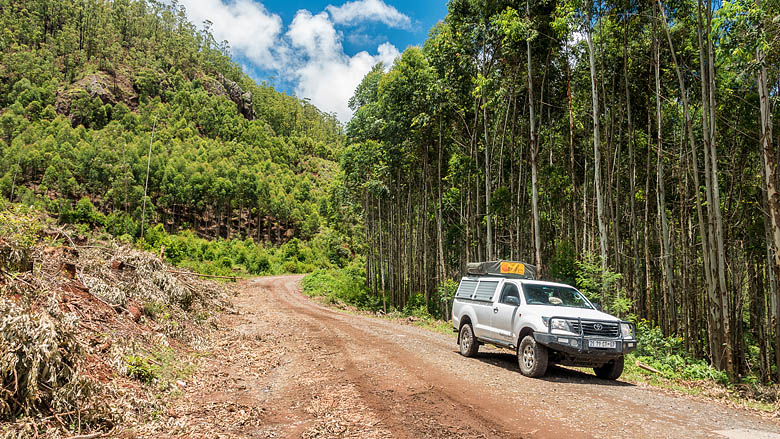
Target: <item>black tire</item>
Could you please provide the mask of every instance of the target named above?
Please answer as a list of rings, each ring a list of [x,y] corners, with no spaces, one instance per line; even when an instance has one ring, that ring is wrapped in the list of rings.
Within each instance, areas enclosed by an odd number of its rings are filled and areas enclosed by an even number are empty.
[[[528,335],[524,337],[519,346],[517,352],[518,363],[521,373],[526,376],[535,378],[543,376],[546,372],[548,364],[548,352],[546,347],[536,342],[532,335]]]
[[[459,339],[460,349],[460,354],[467,357],[472,357],[476,355],[478,351],[479,347],[479,343],[474,335],[471,324],[467,323],[461,326]]]
[[[599,367],[594,368],[595,374],[600,378],[608,380],[614,380],[618,379],[621,375],[624,369],[624,357],[620,357],[610,361],[603,365]]]

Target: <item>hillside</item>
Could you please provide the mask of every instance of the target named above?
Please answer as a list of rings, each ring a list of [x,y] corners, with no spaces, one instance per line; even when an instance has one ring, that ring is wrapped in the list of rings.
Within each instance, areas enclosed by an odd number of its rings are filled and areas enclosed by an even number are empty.
[[[3,1],[0,10],[0,189],[3,197],[44,208],[64,222],[75,215],[77,201],[86,198],[105,216],[97,221],[112,235],[139,238],[147,164],[152,138],[145,229],[160,222],[169,233],[187,229],[207,238],[249,237],[258,242],[278,244],[297,238],[307,240],[321,231],[328,210],[325,185],[334,172],[344,139],[338,120],[302,100],[278,92],[268,85],[255,83],[231,59],[228,47],[216,41],[209,32],[188,22],[181,6],[143,1]]]

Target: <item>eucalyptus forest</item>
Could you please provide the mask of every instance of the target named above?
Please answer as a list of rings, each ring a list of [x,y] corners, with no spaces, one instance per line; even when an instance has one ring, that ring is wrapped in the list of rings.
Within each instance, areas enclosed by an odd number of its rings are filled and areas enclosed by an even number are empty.
[[[778,197],[777,141],[773,137],[773,115],[780,76],[777,2],[680,0],[622,1],[500,1],[452,0],[447,17],[432,29],[423,47],[408,48],[389,70],[377,66],[362,82],[351,102],[355,115],[345,128],[349,143],[342,157],[344,184],[365,225],[367,283],[372,292],[398,307],[419,291],[446,314],[447,279],[456,278],[468,260],[519,259],[536,265],[543,278],[574,282],[613,313],[658,324],[666,336],[679,337],[690,355],[704,359],[733,378],[751,374],[769,380],[780,364],[778,269],[780,262],[780,205]]]
[[[447,16],[434,27],[422,47],[408,47],[392,65],[377,65],[361,82],[349,103],[355,115],[345,125],[305,100],[253,81],[232,59],[229,45],[215,40],[208,25],[193,25],[179,3],[150,0],[0,0],[0,197],[15,203],[37,206],[63,223],[76,223],[177,258],[194,252],[206,254],[207,242],[226,243],[221,254],[227,271],[240,264],[251,274],[269,274],[268,265],[249,253],[281,248],[280,258],[296,261],[282,271],[318,271],[340,285],[343,301],[377,311],[422,309],[431,316],[447,319],[454,290],[467,262],[501,259],[519,260],[536,265],[541,278],[575,284],[610,313],[636,321],[680,345],[686,356],[708,363],[735,382],[747,376],[764,383],[780,381],[780,152],[773,134],[780,73],[780,4],[775,0],[523,0],[450,0]]]

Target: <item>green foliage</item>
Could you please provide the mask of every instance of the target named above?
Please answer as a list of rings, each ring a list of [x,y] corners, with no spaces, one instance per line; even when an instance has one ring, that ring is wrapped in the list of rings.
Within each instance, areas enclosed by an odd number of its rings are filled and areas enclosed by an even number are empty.
[[[142,382],[148,384],[152,384],[158,377],[158,369],[156,365],[150,362],[148,358],[136,355],[129,355],[125,357],[125,361],[128,376],[137,379]]]
[[[437,288],[437,292],[440,302],[444,305],[445,313],[442,317],[449,320],[449,311],[451,310],[455,295],[459,286],[459,282],[453,279],[445,279],[445,281],[439,284]]]
[[[137,353],[125,356],[124,360],[127,372],[127,375],[149,385],[154,384],[161,389],[168,389],[176,380],[188,378],[194,371],[196,366],[187,358],[183,358],[173,349],[169,347],[161,346],[159,348],[148,353]]]
[[[638,348],[632,355],[638,360],[660,371],[665,378],[672,379],[680,379],[692,381],[697,380],[704,380],[717,382],[721,384],[727,384],[729,380],[728,376],[724,371],[720,371],[710,366],[706,361],[692,358],[686,351],[683,344],[683,339],[679,337],[665,337],[659,326],[653,326],[645,320],[641,320],[637,325],[638,339]]]
[[[82,197],[76,204],[72,210],[68,208],[61,213],[60,220],[65,223],[90,225],[91,227],[100,226],[104,226],[106,223],[106,217],[95,209],[94,205],[88,197]]]
[[[402,311],[404,314],[415,317],[425,319],[429,319],[431,318],[425,298],[423,294],[417,293],[408,298],[406,303]]]
[[[227,276],[242,275],[264,275],[290,273],[307,273],[319,268],[332,267],[328,255],[328,249],[325,243],[330,242],[325,233],[318,234],[310,241],[300,241],[295,239],[278,247],[268,247],[248,239],[226,239],[210,240],[200,237],[192,231],[185,231],[170,235],[160,223],[159,224],[147,230],[143,245],[145,250],[158,254],[164,247],[164,257],[168,262],[183,268],[206,274]]]
[[[0,206],[0,238],[12,246],[21,250],[28,250],[39,241],[39,233],[42,227],[42,223],[34,211],[23,205]]]
[[[327,270],[320,269],[305,277],[302,282],[303,293],[312,296],[322,296],[330,303],[343,303],[361,308],[374,308],[378,306],[376,299],[370,297],[365,285],[365,271],[359,263],[354,263],[345,268]]]
[[[568,240],[557,240],[555,244],[555,252],[549,261],[549,276],[551,280],[574,285],[577,281],[577,276],[579,267],[577,261],[577,254],[573,244]],[[590,283],[591,279],[584,279],[585,283]],[[598,285],[590,285],[591,289],[594,286],[598,287]]]
[[[32,249],[40,240],[39,234],[42,228],[42,224],[35,212],[22,205],[4,206],[0,205],[0,270],[8,270],[13,272],[30,270],[32,264],[31,253]]]
[[[616,315],[621,318],[634,318],[628,314],[632,303],[623,289],[619,287],[618,281],[622,279],[622,275],[608,270],[602,270],[600,262],[596,256],[591,253],[587,253],[582,260],[576,261],[577,270],[576,277],[577,286],[591,301],[600,303],[601,307],[605,312]]]

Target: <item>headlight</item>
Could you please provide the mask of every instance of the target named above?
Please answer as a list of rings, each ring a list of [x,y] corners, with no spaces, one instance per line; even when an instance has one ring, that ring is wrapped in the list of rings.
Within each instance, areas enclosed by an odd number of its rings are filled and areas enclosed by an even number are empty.
[[[626,323],[621,323],[620,326],[621,332],[621,336],[624,338],[633,338],[633,334],[632,332],[631,325],[630,325]]]
[[[560,319],[552,319],[552,329],[556,329],[566,331],[570,331],[568,323],[564,320]],[[550,326],[550,317],[542,317],[542,320],[546,328]]]
[[[552,329],[557,329],[565,331],[569,331],[569,327],[567,322],[563,320],[558,319],[554,319],[553,321],[552,319]]]

